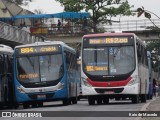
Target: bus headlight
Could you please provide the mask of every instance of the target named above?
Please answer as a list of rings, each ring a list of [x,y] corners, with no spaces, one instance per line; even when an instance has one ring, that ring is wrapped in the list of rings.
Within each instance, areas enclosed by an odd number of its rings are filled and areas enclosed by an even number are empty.
[[[89,83],[87,81],[85,78],[81,78],[82,83],[86,86],[88,87],[92,87],[93,86]]]
[[[138,81],[138,77],[137,76],[133,76],[131,80],[128,82],[128,86],[130,86],[136,84]]]
[[[25,93],[25,92],[21,87],[17,86],[17,90],[21,93]]]
[[[58,85],[58,90],[60,90],[64,88],[64,83],[61,83],[61,81],[59,87]]]

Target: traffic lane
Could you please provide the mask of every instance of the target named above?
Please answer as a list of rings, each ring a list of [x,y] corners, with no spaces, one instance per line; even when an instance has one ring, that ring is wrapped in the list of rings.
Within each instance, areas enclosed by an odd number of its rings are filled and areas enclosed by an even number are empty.
[[[130,100],[126,100],[120,101],[110,100],[110,103],[106,105],[89,105],[87,100],[82,100],[77,102],[79,103],[77,104],[70,105],[66,106],[63,106],[61,101],[55,102],[45,102],[43,107],[35,108],[22,109],[24,108],[21,106],[15,111],[137,111],[141,110],[142,106],[146,104],[145,103],[133,104],[132,104]],[[11,111],[13,111],[16,109],[11,109]]]
[[[62,105],[62,102],[58,101],[59,102],[46,102],[44,105],[44,107],[37,108],[33,108],[23,109],[22,105],[18,110],[15,110],[13,109],[9,111],[17,111],[19,112],[24,111],[22,112],[29,111],[36,111],[34,112],[43,111],[77,111],[112,111],[116,114],[114,115],[116,116],[117,112],[114,112],[115,111],[140,111],[145,104],[146,103],[132,104],[131,101],[126,100],[124,101],[118,101],[110,100],[110,103],[107,105],[88,105],[88,101],[86,100],[82,100],[77,102],[79,103],[77,104],[65,106]],[[115,117],[83,117],[84,116],[78,117],[63,117],[63,113],[60,117],[49,117],[35,118],[33,119],[36,120],[71,120],[106,120],[134,120],[134,117]],[[3,120],[21,120],[22,118],[3,118]],[[25,120],[31,120],[34,118],[23,118]],[[88,116],[92,116],[93,113],[91,112],[89,112],[90,115]]]

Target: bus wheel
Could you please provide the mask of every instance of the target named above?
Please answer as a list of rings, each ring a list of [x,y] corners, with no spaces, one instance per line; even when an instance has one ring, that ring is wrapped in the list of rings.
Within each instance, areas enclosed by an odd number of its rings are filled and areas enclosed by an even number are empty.
[[[17,103],[15,103],[14,108],[17,109],[19,108],[19,104]]]
[[[153,95],[150,95],[150,99],[154,98],[153,97]]]
[[[25,109],[29,108],[29,103],[23,103],[23,108]]]
[[[38,106],[38,104],[36,103],[32,103],[32,108],[37,108]]]
[[[115,100],[118,101],[121,99],[118,97],[116,97]]]
[[[104,104],[108,104],[109,102],[109,98],[103,98],[103,102]]]
[[[150,100],[150,96],[151,95],[147,94],[147,100]]]
[[[38,107],[43,107],[43,102],[38,102]]]
[[[102,99],[100,98],[97,99],[97,104],[100,105],[102,104]]]
[[[122,97],[122,100],[126,100],[126,97]]]
[[[132,98],[132,103],[136,104],[139,103],[139,96],[138,95],[134,95]]]
[[[89,105],[95,105],[95,98],[93,97],[88,97],[88,101]]]
[[[144,102],[146,102],[146,96],[147,95],[143,94],[141,96],[141,100],[142,104]]]
[[[69,100],[68,98],[63,100],[63,105],[66,105],[64,106],[71,104],[70,98]]]
[[[73,97],[72,100],[72,104],[77,104],[77,97]]]
[[[0,110],[3,109],[3,105],[4,107],[3,103],[0,102]]]

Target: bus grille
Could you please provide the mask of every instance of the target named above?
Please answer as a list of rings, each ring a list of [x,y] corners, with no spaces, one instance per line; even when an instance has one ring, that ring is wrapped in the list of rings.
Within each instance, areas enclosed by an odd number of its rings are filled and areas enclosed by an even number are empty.
[[[110,91],[116,93],[120,93],[125,89],[123,88],[109,88],[111,89],[103,88],[95,88],[95,90],[97,93],[101,93],[110,92]]]
[[[41,94],[28,94],[28,96],[32,99],[38,99],[37,96]],[[45,95],[46,97],[44,98],[48,99],[52,98],[54,96],[53,92],[52,94],[50,93],[48,94],[42,94],[40,95]]]

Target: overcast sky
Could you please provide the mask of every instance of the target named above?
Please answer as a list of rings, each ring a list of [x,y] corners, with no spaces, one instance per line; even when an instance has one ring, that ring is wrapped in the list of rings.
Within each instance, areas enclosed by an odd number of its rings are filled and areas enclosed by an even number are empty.
[[[54,1],[56,0],[34,0],[34,2],[33,2],[26,7],[25,8],[30,10],[33,11],[36,9],[41,9],[43,12],[48,13],[54,13],[63,12],[63,7],[59,5],[61,4],[57,2]],[[151,11],[152,12],[156,14],[160,17],[160,0],[128,0],[130,4],[130,5],[134,5],[134,8],[132,9],[136,9],[143,6],[145,10]],[[130,17],[125,17],[123,18],[123,17],[121,19],[133,19]],[[157,18],[157,17],[152,14],[152,18]],[[135,18],[137,19],[141,19],[145,17],[140,17],[142,18]]]

